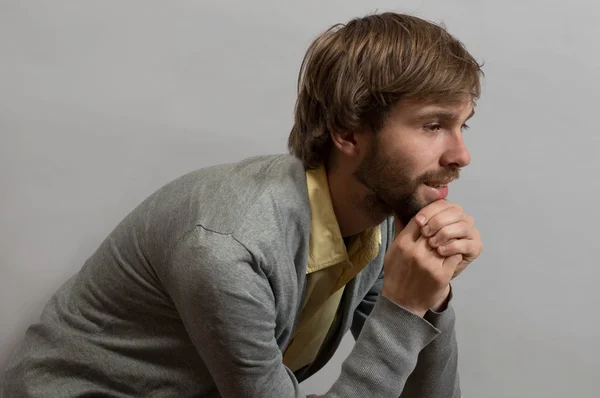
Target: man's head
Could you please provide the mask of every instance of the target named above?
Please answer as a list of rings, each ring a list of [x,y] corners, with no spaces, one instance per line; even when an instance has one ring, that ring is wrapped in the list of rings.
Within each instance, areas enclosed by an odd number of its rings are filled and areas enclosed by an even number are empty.
[[[308,49],[300,72],[294,126],[289,138],[290,151],[302,160],[309,170],[323,163],[332,168],[342,168],[353,176],[350,193],[359,206],[379,218],[385,214],[396,213],[405,223],[424,205],[445,196],[447,188],[434,189],[430,185],[445,185],[449,180],[457,178],[459,170],[470,162],[461,134],[465,120],[471,116],[475,102],[480,94],[480,66],[461,44],[441,27],[416,17],[392,13],[385,13],[352,20],[344,25],[335,25],[317,38]]]

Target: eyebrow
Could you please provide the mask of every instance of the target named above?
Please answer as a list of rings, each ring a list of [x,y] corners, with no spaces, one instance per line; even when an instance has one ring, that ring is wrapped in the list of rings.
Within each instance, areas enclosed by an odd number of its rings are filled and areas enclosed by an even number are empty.
[[[435,119],[443,120],[448,121],[455,122],[459,121],[459,117],[456,113],[436,110],[438,111],[427,112],[423,114],[416,117],[417,121],[421,122],[426,120]],[[471,119],[475,114],[475,109],[472,109],[470,114],[465,121]]]

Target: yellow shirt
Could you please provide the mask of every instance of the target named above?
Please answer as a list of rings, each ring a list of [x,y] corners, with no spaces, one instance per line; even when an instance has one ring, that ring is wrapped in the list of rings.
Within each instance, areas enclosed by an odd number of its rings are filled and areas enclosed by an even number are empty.
[[[352,238],[347,249],[340,231],[333,208],[325,169],[323,165],[317,169],[307,171],[306,176],[311,215],[311,227],[309,241],[309,251],[307,269],[306,291],[299,322],[292,339],[285,351],[283,363],[294,372],[313,362],[333,322],[346,284],[351,280],[378,254],[381,241],[381,232],[379,226],[367,230]]]

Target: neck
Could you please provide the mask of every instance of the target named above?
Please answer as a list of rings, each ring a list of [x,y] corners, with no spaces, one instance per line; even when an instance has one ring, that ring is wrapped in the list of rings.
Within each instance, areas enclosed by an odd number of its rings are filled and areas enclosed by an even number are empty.
[[[372,211],[368,211],[364,203],[365,188],[360,185],[351,172],[342,167],[337,167],[333,164],[328,164],[326,168],[333,209],[337,219],[341,234],[345,237],[356,235],[368,229],[376,226],[385,220],[386,214],[377,215]]]

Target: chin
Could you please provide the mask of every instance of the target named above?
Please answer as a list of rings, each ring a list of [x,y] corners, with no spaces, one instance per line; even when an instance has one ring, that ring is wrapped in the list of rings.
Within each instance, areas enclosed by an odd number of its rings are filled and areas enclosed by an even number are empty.
[[[417,215],[419,211],[430,203],[416,195],[415,195],[410,198],[406,198],[402,203],[398,203],[394,208],[393,214],[405,225],[406,225]]]
[[[430,202],[424,199],[424,195],[417,190],[411,195],[399,195],[393,198],[393,200],[386,200],[381,196],[377,194],[375,202],[377,206],[372,206],[372,218],[383,221],[390,216],[397,218],[406,226],[415,215]]]

